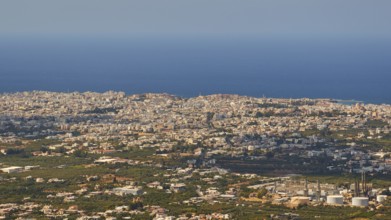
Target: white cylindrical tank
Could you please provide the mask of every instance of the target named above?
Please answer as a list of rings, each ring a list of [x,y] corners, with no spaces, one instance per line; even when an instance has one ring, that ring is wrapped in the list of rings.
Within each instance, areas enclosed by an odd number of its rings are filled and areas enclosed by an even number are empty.
[[[380,203],[384,202],[387,198],[387,195],[377,195],[376,200],[376,201]]]
[[[343,196],[341,195],[329,195],[331,196],[327,196],[327,204],[335,205],[338,204],[340,205],[343,204]]]
[[[366,197],[353,197],[352,200],[352,205],[355,206],[364,206],[364,207],[368,206],[368,198]]]

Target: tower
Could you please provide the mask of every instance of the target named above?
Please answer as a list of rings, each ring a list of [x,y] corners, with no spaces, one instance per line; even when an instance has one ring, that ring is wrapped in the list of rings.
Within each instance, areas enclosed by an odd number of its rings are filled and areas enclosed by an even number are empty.
[[[306,176],[305,183],[304,196],[308,196],[308,180]]]
[[[277,181],[274,181],[274,189],[273,190],[275,194],[277,191]]]
[[[368,192],[368,189],[366,181],[366,173],[364,170],[362,173],[362,185],[361,183],[362,190],[362,194],[363,196],[367,196]]]
[[[356,197],[358,197],[360,194],[360,187],[359,180],[355,179],[355,192],[354,192]]]
[[[317,201],[320,201],[321,193],[321,191],[319,179],[317,181],[317,189],[316,193]]]

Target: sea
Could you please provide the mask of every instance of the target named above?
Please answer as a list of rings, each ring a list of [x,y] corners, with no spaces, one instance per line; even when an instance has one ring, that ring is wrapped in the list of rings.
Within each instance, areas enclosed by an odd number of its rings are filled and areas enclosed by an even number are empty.
[[[313,38],[309,37],[231,37],[221,36],[217,37],[189,36],[184,37],[156,36],[77,37],[21,36],[16,37],[0,36],[0,93],[37,90],[68,92],[75,91],[91,91],[102,92],[110,90],[123,91],[128,94],[149,93],[168,93],[185,97],[213,94],[235,94],[259,97],[283,98],[329,98],[343,100],[355,100],[368,103],[391,104],[391,39],[347,37],[342,38],[324,37]]]

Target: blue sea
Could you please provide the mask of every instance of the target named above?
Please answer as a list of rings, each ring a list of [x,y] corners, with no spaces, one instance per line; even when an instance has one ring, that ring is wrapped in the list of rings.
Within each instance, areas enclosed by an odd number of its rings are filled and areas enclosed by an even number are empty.
[[[352,38],[322,38],[222,37],[95,37],[26,37],[0,37],[0,92],[9,92],[38,90],[61,91],[96,91],[101,92],[109,90],[123,91],[129,94],[153,92],[164,92],[187,97],[219,93],[225,93],[255,96],[298,98],[304,97],[313,98],[329,98],[349,100],[353,99],[373,103],[391,103],[391,39]]]

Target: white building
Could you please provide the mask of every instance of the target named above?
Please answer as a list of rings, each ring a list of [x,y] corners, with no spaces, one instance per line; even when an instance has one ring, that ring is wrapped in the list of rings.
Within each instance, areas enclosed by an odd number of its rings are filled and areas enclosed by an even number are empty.
[[[9,167],[0,169],[2,172],[9,173],[17,173],[22,171],[25,169],[22,167],[16,166],[13,166]]]

